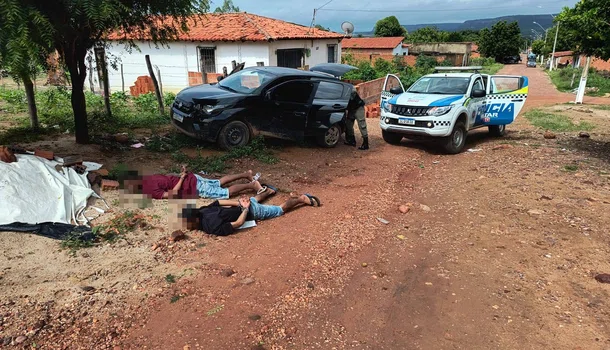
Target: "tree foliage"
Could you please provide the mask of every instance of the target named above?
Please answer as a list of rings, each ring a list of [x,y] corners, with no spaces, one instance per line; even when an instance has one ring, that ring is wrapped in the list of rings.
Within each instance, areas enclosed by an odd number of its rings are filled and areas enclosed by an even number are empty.
[[[224,0],[222,6],[218,7],[217,6],[213,13],[235,13],[240,12],[240,8],[234,5],[232,0]]]
[[[319,24],[316,24],[314,27],[319,30],[326,31],[330,31],[330,29],[323,26]]]
[[[171,1],[157,0],[20,0],[21,6],[30,8],[49,23],[48,33],[52,34],[52,48],[58,52],[62,61],[68,69],[72,86],[71,101],[75,123],[75,134],[77,143],[87,143],[89,139],[85,98],[83,90],[87,72],[85,57],[94,45],[102,43],[110,33],[117,31],[125,33],[124,37],[126,45],[131,47],[135,45],[132,38],[146,37],[157,43],[164,43],[176,37],[180,33],[188,30],[188,21],[194,13],[205,13],[208,9],[208,0],[177,0]],[[45,39],[27,34],[34,45],[44,47]],[[5,21],[6,11],[1,11],[0,23]]]
[[[45,63],[52,45],[52,28],[48,20],[31,6],[23,5],[19,0],[0,0],[0,65],[6,69],[16,81],[21,81],[24,85],[27,98],[31,124],[33,128],[38,128],[38,117],[34,94],[32,79]]]
[[[536,54],[537,55],[547,55],[545,41],[543,40],[536,40],[532,43],[531,47],[532,49],[532,53]]]
[[[419,29],[418,29],[409,33],[408,37],[408,41],[415,43],[425,43],[444,42],[448,41],[449,33],[447,32],[438,30],[436,27],[424,27]]]
[[[481,30],[479,42],[479,52],[486,57],[493,57],[498,63],[503,61],[504,57],[518,55],[523,42],[519,26],[517,22],[508,23],[505,21],[500,21],[492,26],[491,30],[486,28]]]
[[[607,0],[581,0],[572,8],[564,8],[556,19],[560,24],[560,35],[568,37],[577,49],[578,51],[587,55],[601,58],[605,60],[610,59],[610,7]],[[567,33],[562,35],[562,29]],[[550,37],[552,32],[548,32]]]
[[[394,16],[390,16],[377,21],[374,30],[374,35],[377,37],[406,37],[407,33],[406,29],[399,23],[398,19]]]

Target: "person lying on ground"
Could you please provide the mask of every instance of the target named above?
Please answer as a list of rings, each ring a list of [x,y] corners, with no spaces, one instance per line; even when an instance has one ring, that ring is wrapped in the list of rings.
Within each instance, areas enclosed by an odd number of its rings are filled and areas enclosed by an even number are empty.
[[[231,196],[246,190],[251,190],[258,193],[264,189],[259,182],[260,173],[253,175],[252,169],[240,174],[227,175],[217,180],[204,178],[200,175],[189,172],[184,165],[179,176],[158,174],[152,175],[141,176],[136,173],[127,174],[123,179],[123,187],[130,193],[141,193],[154,199],[161,199],[180,198],[184,199],[193,198],[227,199]],[[241,179],[246,179],[249,183],[236,184],[226,187],[223,186]]]
[[[290,193],[290,198],[278,206],[261,204],[261,202],[277,193],[277,189],[268,185],[265,191],[249,198],[243,194],[238,200],[218,200],[207,206],[199,208],[187,208],[183,209],[182,214],[183,225],[189,230],[200,230],[212,235],[225,236],[232,234],[248,220],[264,220],[279,217],[292,210],[304,206],[313,206],[317,207],[321,205],[320,200],[316,197],[309,194],[299,195],[295,193]]]

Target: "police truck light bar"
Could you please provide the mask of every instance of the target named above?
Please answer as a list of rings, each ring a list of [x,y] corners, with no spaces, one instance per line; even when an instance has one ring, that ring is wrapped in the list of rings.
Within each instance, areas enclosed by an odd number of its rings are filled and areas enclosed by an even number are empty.
[[[480,66],[468,66],[464,67],[436,67],[434,72],[451,71],[478,71],[482,69],[484,67]]]

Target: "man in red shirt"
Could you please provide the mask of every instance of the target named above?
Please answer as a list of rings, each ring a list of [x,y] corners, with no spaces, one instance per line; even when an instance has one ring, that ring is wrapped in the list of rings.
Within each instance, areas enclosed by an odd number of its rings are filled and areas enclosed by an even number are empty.
[[[199,175],[190,172],[183,166],[180,176],[164,175],[159,174],[144,176],[128,176],[124,181],[124,186],[128,192],[134,193],[139,192],[154,199],[186,198],[198,198],[227,199],[234,194],[247,190],[259,191],[263,188],[257,180],[260,176],[260,174],[253,175],[252,170],[239,174],[229,175],[225,176],[218,180],[205,179]],[[247,179],[249,183],[237,184],[233,185],[227,188],[222,186],[240,179]]]

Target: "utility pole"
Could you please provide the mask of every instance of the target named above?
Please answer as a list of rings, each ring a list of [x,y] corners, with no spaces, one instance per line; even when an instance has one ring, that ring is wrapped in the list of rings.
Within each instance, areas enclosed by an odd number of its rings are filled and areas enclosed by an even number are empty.
[[[590,66],[591,58],[592,57],[588,56],[586,62],[581,78],[578,89],[575,102],[577,104],[582,104],[583,102],[584,94],[585,94],[588,75],[589,68]]]
[[[553,48],[553,52],[551,58],[550,71],[553,71],[553,67],[555,62],[555,53],[557,41],[560,22],[557,22],[557,26],[556,31]]]

